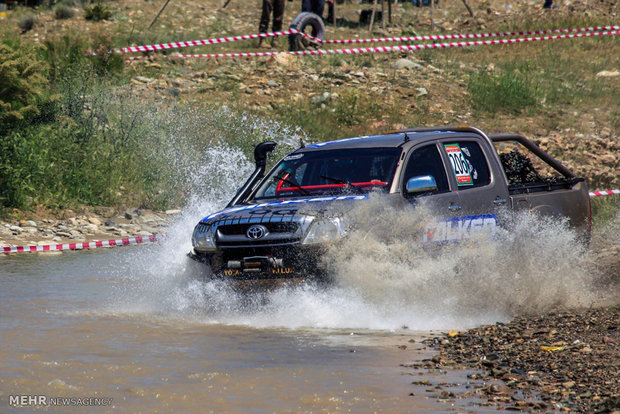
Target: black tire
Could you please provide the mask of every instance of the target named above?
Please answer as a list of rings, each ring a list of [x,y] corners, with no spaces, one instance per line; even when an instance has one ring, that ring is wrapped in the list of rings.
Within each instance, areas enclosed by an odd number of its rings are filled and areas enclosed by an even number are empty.
[[[301,32],[306,33],[318,39],[325,40],[325,27],[321,17],[311,12],[302,12],[293,20],[290,26],[290,29],[295,29]],[[311,40],[298,34],[289,34],[289,51],[296,51],[321,48],[322,44]],[[308,27],[312,31],[307,32]]]

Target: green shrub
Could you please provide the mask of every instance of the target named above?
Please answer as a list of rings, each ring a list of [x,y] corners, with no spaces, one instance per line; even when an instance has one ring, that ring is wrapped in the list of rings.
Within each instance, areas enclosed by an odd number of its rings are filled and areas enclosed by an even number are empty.
[[[73,18],[75,15],[75,11],[72,7],[62,6],[57,6],[54,10],[54,15],[56,19],[60,20]]]
[[[536,106],[539,101],[539,97],[540,93],[537,85],[532,82],[531,78],[518,71],[506,71],[496,75],[490,74],[486,72],[480,72],[470,77],[468,85],[468,89],[471,96],[473,108],[491,113],[504,112],[518,114],[528,107]]]
[[[18,44],[12,47],[0,42],[0,78],[2,82],[0,86],[0,137],[18,123],[32,118],[41,114],[41,107],[45,105],[49,97],[44,93],[49,84],[45,76],[47,68],[44,62],[38,59],[33,48]]]
[[[45,39],[42,55],[50,67],[49,77],[52,83],[60,83],[59,88],[62,89],[72,82],[74,76],[82,77],[89,76],[91,71],[100,76],[111,74],[118,74],[122,72],[124,60],[120,54],[109,53],[113,48],[110,36],[103,34],[95,35],[93,44],[88,45],[84,38],[78,35],[66,35],[54,38]],[[88,50],[94,51],[95,55],[89,55],[84,52]]]
[[[88,20],[96,21],[96,22],[109,19],[112,15],[112,13],[107,6],[97,2],[97,3],[87,6],[84,9],[85,15],[85,19]]]
[[[18,27],[22,30],[22,34],[29,31],[33,28],[37,21],[36,17],[32,15],[23,18],[19,20],[18,25]]]

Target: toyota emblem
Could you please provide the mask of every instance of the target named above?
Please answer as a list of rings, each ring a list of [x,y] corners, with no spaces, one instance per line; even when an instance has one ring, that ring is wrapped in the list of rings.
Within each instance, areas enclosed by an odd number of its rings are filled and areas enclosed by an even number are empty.
[[[267,228],[265,226],[259,225],[253,225],[248,228],[248,229],[246,233],[246,236],[251,239],[259,239],[265,236],[268,232]]]

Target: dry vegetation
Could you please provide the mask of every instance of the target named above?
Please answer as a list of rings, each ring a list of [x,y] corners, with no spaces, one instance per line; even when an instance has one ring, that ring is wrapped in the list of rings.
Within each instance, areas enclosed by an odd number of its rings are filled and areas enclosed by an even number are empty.
[[[172,1],[151,30],[146,29],[161,6],[160,2],[141,0],[100,2],[98,8],[105,18],[91,19],[93,5],[74,1],[50,7],[14,8],[0,30],[3,43],[39,46],[39,55],[50,67],[51,88],[61,95],[79,97],[115,94],[136,96],[142,104],[157,106],[163,118],[166,110],[193,109],[208,112],[210,108],[227,106],[238,113],[248,113],[289,126],[310,140],[324,140],[359,134],[379,133],[406,126],[456,124],[472,124],[491,132],[521,132],[537,140],[578,172],[588,177],[592,187],[604,189],[620,187],[620,97],[620,76],[601,76],[601,72],[612,73],[620,69],[620,43],[617,36],[592,39],[559,40],[502,46],[478,46],[467,48],[351,56],[196,59],[180,59],[153,52],[147,59],[123,64],[100,53],[93,64],[75,56],[75,50],[113,47],[256,33],[261,1],[245,2],[234,0],[223,10],[221,1]],[[619,4],[608,0],[556,2],[558,9],[542,10],[542,1],[497,1],[470,1],[476,17],[471,18],[461,2],[441,2],[434,12],[436,28],[431,32],[429,7],[417,8],[408,3],[394,3],[393,23],[369,33],[366,25],[358,26],[359,12],[372,6],[349,1],[337,5],[338,25],[327,27],[327,38],[347,38],[543,29],[618,24]],[[73,203],[119,204],[114,190],[93,197],[79,193],[65,196],[64,200],[23,198],[22,208],[31,202],[61,206]],[[156,183],[128,174],[107,181],[113,187],[124,181],[138,194],[163,191]],[[256,40],[186,49],[189,53],[256,50]],[[67,78],[77,78],[89,85],[99,85],[96,89],[67,93]],[[108,123],[107,141],[127,136],[126,125]],[[285,27],[300,10],[300,2],[286,2]],[[74,104],[68,102],[52,122],[62,122],[77,115],[66,110]],[[17,24],[24,18],[33,18],[33,28],[22,34]],[[146,196],[132,200],[146,205],[158,197]],[[398,69],[395,62],[405,58],[411,68]],[[161,197],[160,204],[180,201],[178,197]],[[208,136],[195,138],[207,145],[214,141]],[[103,125],[89,125],[87,131],[100,131]],[[286,50],[285,38],[273,50]],[[64,10],[59,18],[59,7],[71,8],[76,14]],[[96,74],[84,80],[87,68]]]

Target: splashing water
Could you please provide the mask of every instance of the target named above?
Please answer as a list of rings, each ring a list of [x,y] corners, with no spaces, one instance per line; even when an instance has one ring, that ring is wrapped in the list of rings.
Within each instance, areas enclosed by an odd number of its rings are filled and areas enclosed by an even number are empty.
[[[204,216],[224,207],[252,170],[252,165],[240,149],[220,144],[202,151],[198,157],[183,157],[185,149],[178,139],[172,139],[168,151],[172,164],[185,171],[184,176],[191,177],[194,192],[179,219],[168,229],[168,238],[159,245],[134,251],[123,256],[124,264],[118,268],[131,269],[121,277],[131,280],[119,287],[109,307],[115,313],[153,316],[213,324],[218,323],[258,327],[382,329],[396,329],[406,326],[413,329],[457,329],[507,319],[516,314],[547,311],[562,306],[585,306],[594,303],[592,268],[587,266],[587,251],[565,222],[538,218],[525,214],[505,214],[503,218],[509,225],[492,238],[482,235],[472,242],[440,249],[424,249],[419,235],[424,226],[437,221],[427,206],[394,206],[383,196],[374,195],[350,212],[352,220],[357,224],[344,241],[331,247],[323,259],[331,271],[335,284],[328,287],[306,284],[253,294],[242,294],[223,281],[205,281],[206,267],[187,258],[193,226]],[[292,134],[275,135],[269,138],[288,143]],[[274,125],[264,124],[262,129],[271,130]]]
[[[592,288],[593,270],[587,266],[587,250],[564,221],[532,216],[529,212],[520,213],[504,212],[502,218],[505,224],[499,232],[492,237],[482,234],[469,242],[432,249],[424,248],[420,234],[427,224],[437,220],[427,206],[397,208],[387,203],[384,197],[374,197],[370,202],[353,211],[356,223],[364,223],[351,233],[342,246],[333,248],[326,258],[341,285],[352,287],[369,301],[387,308],[400,309],[408,308],[412,311],[430,317],[442,315],[449,317],[458,315],[463,318],[484,319],[486,315],[503,319],[517,314],[543,312],[562,306],[590,306],[596,298]]]

